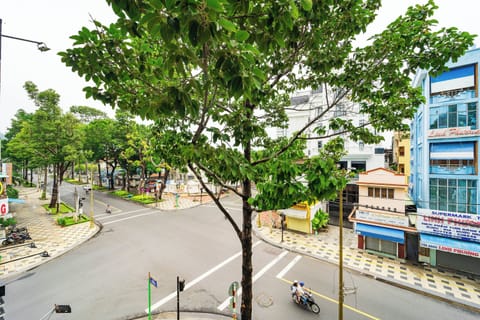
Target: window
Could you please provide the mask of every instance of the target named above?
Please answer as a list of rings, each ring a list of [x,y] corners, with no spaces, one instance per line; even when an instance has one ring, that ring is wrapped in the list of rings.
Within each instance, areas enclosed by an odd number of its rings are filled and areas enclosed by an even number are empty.
[[[454,212],[461,212],[474,214],[478,213],[477,196],[477,180],[457,179],[449,179],[431,178],[430,181],[429,191],[430,197],[430,209],[449,211]]]
[[[403,157],[404,155],[405,157],[405,148],[406,147],[403,146],[399,147],[399,156]]]
[[[476,129],[477,103],[472,102],[467,104],[463,103],[434,107],[430,109],[430,129],[436,129],[458,127],[469,127],[472,129]]]
[[[365,142],[361,141],[359,143],[359,151],[364,151],[364,143]]]
[[[368,197],[373,197],[374,192],[374,188],[370,187],[368,189]]]
[[[384,148],[375,148],[374,153],[377,154],[384,154]]]
[[[369,187],[368,190],[368,196],[371,197],[387,199],[394,199],[394,189],[392,188]]]

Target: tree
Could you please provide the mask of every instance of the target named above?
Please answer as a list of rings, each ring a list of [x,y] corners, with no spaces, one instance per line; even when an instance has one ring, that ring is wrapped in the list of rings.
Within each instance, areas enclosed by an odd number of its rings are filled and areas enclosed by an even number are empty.
[[[252,319],[252,219],[254,211],[290,206],[300,201],[331,199],[345,186],[347,179],[345,173],[337,169],[335,161],[343,151],[341,140],[333,139],[319,157],[306,159],[302,147],[308,129],[313,129],[318,139],[346,134],[352,139],[372,143],[381,139],[375,132],[404,129],[403,119],[412,117],[416,108],[423,100],[419,90],[410,86],[410,77],[419,67],[435,73],[441,71],[448,60],[458,58],[473,42],[473,36],[453,28],[433,30],[437,21],[431,19],[436,7],[433,1],[410,8],[365,46],[357,48],[353,46],[354,40],[374,19],[381,0],[328,1],[294,0],[251,1],[215,0],[147,0],[143,1],[107,0],[119,18],[116,23],[106,27],[96,20],[94,30],[84,28],[73,37],[75,47],[59,54],[65,64],[94,84],[84,89],[87,96],[143,117],[161,122],[167,118],[176,118],[187,123],[181,130],[189,139],[177,150],[231,224],[242,245],[242,290],[241,319]],[[291,92],[307,88],[334,89],[323,108],[299,130],[286,139],[269,139],[267,133],[267,127],[286,127],[286,110]],[[333,117],[317,125],[333,108],[346,99],[360,105],[360,112],[369,116],[369,126],[358,126],[351,121]],[[242,199],[242,224],[238,225],[213,191],[207,188],[205,178],[228,189]],[[254,183],[259,193],[254,197],[251,190]],[[240,190],[234,187],[235,182],[241,184]]]
[[[64,114],[58,105],[60,97],[54,90],[50,89],[40,92],[34,83],[27,81],[24,86],[28,95],[38,108],[34,113],[32,119],[25,128],[26,130],[23,136],[31,153],[34,155],[32,159],[37,163],[44,166],[53,165],[53,178],[52,195],[50,203],[51,208],[59,206],[59,186],[67,169],[73,164],[78,152],[82,147],[81,143],[82,139],[80,130],[78,130],[79,121],[70,113]],[[46,172],[44,184],[46,187]]]
[[[70,107],[70,112],[77,116],[82,123],[88,123],[96,119],[100,119],[105,118],[107,117],[106,113],[101,111],[97,109],[86,106],[74,106]]]

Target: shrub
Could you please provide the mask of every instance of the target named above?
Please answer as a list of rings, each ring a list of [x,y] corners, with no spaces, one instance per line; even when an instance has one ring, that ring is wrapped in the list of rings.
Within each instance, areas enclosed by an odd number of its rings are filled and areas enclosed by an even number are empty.
[[[313,219],[312,222],[312,229],[314,230],[318,230],[327,226],[329,220],[329,216],[328,213],[324,212],[323,210],[319,209],[315,214]]]
[[[6,227],[12,225],[16,225],[16,222],[15,218],[11,217],[13,218],[6,218],[8,219],[0,218],[0,224],[4,227]]]
[[[7,197],[12,198],[18,199],[18,190],[17,190],[10,185],[8,185],[6,190],[7,196]]]
[[[61,226],[65,226],[66,224],[66,219],[64,217],[60,217],[58,218],[57,219],[57,224],[59,224]]]

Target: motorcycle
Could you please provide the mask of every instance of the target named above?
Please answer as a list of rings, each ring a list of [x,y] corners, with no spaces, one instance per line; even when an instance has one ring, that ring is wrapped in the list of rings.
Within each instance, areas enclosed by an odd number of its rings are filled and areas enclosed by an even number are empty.
[[[297,297],[295,293],[294,294],[293,286],[291,286],[290,289],[292,300],[297,304],[311,311],[316,314],[320,313],[320,308],[316,302],[315,301],[313,296],[310,292],[306,291],[305,292],[301,298],[300,301],[297,301]]]

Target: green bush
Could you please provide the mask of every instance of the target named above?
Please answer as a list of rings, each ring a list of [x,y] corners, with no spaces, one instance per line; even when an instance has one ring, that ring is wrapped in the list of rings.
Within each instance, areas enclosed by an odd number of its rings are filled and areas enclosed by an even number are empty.
[[[0,224],[4,227],[6,227],[12,225],[16,225],[16,219],[12,217],[13,218],[6,218],[8,219],[0,218]]]
[[[61,217],[57,218],[57,224],[61,226],[65,226],[66,225],[66,221],[64,217]]]
[[[6,190],[7,196],[7,197],[12,198],[18,199],[18,190],[17,190],[10,185],[8,185]]]
[[[329,217],[328,213],[324,212],[323,210],[319,209],[315,214],[313,219],[312,222],[312,229],[314,230],[318,230],[327,226],[328,225]]]
[[[82,214],[78,216],[78,219],[74,219],[76,218],[72,216],[62,217],[57,218],[57,224],[64,227],[73,225],[90,221],[90,218],[85,215]]]

